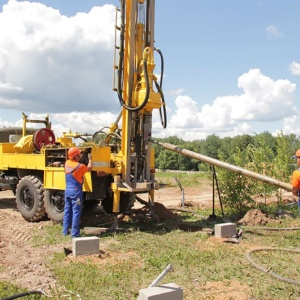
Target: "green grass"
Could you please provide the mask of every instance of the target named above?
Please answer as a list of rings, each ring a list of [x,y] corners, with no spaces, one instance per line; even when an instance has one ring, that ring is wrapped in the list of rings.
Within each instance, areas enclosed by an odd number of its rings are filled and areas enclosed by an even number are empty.
[[[47,265],[55,274],[59,285],[65,286],[66,290],[71,291],[70,299],[76,299],[76,294],[80,295],[81,299],[136,299],[141,288],[146,288],[162,271],[168,264],[172,264],[173,271],[167,274],[161,283],[174,282],[184,288],[184,299],[205,299],[205,287],[208,282],[216,282],[223,285],[223,292],[226,291],[226,284],[237,281],[247,291],[249,299],[297,299],[300,292],[300,286],[288,284],[260,271],[252,266],[246,259],[245,254],[254,247],[275,247],[294,248],[299,246],[300,232],[296,231],[271,232],[262,230],[244,230],[243,238],[240,244],[225,243],[218,241],[199,228],[213,228],[215,224],[204,219],[195,221],[195,216],[185,213],[180,219],[180,226],[184,223],[191,229],[198,227],[198,231],[188,231],[180,230],[178,223],[167,222],[151,224],[131,224],[134,229],[131,233],[108,235],[100,237],[100,246],[101,254],[97,257],[85,257],[85,259],[68,259],[65,255],[63,250],[52,257],[46,259]],[[252,258],[257,262],[274,271],[281,275],[300,281],[299,254],[277,251],[263,251],[252,254]],[[48,241],[53,244],[53,240],[46,238],[60,233],[61,225],[47,226],[41,231],[36,233],[36,241],[40,237],[44,237],[44,244]],[[2,297],[16,293],[16,288],[10,288]],[[57,293],[53,299],[65,299]],[[57,243],[63,242],[64,238],[58,238]]]
[[[139,290],[148,287],[152,282],[170,263],[173,267],[173,271],[167,274],[160,284],[173,282],[182,287],[184,294],[184,299],[192,300],[211,299],[242,299],[235,293],[242,293],[244,299],[299,299],[300,291],[300,285],[294,285],[278,279],[257,269],[247,260],[246,255],[250,250],[265,247],[299,249],[300,230],[292,230],[273,231],[265,229],[242,227],[243,235],[239,244],[221,241],[209,234],[215,224],[223,222],[218,209],[216,211],[217,218],[213,220],[208,218],[211,209],[202,210],[198,209],[194,213],[178,212],[179,216],[177,220],[169,220],[161,222],[142,222],[136,223],[129,221],[120,223],[119,227],[132,230],[116,234],[106,234],[100,236],[100,254],[92,256],[82,256],[75,258],[66,255],[62,246],[71,244],[69,238],[61,236],[61,225],[46,225],[35,232],[32,242],[34,247],[57,244],[61,245],[61,251],[53,256],[45,258],[46,264],[56,276],[58,286],[65,286],[64,292],[53,291],[53,299],[66,299],[110,300],[137,299]],[[274,250],[266,250],[251,253],[251,258],[258,264],[280,275],[300,282],[300,253]],[[300,227],[300,219],[296,217],[284,219],[278,224],[269,226],[281,228]],[[0,296],[4,297],[20,291],[16,287],[11,286],[3,292],[0,285]],[[165,176],[158,173],[157,178],[164,183],[171,179],[173,175]],[[196,175],[192,174],[189,182],[195,182],[199,179]],[[264,209],[274,212],[275,208],[271,206]],[[298,216],[296,207],[291,209],[293,213]],[[280,209],[288,209],[281,204]],[[47,299],[43,297],[35,299]]]
[[[174,223],[173,226],[169,222],[160,226],[151,227],[147,224],[128,234],[117,234],[100,238],[100,250],[103,243],[102,254],[95,259],[86,258],[84,262],[68,261],[63,253],[59,253],[49,260],[48,265],[55,272],[59,283],[65,285],[66,289],[79,294],[82,299],[136,299],[140,289],[148,286],[162,271],[168,264],[172,265],[174,270],[165,277],[161,283],[174,282],[183,287],[185,299],[206,299],[203,290],[207,282],[214,282],[223,283],[226,290],[226,282],[237,281],[248,290],[248,296],[257,299],[297,299],[300,292],[300,287],[283,282],[259,271],[250,264],[245,257],[246,252],[253,247],[297,247],[300,236],[299,231],[285,232],[261,232],[245,231],[243,241],[239,244],[235,244],[220,242],[203,231],[191,232],[178,229]],[[281,275],[300,281],[299,254],[275,251],[253,253],[253,258],[256,262],[272,268]],[[203,220],[196,225],[211,228],[213,223],[207,223]],[[188,216],[183,222],[189,222]]]
[[[212,184],[212,180],[209,173],[203,172],[186,172],[182,171],[178,172],[164,172],[160,171],[155,173],[155,177],[157,181],[161,184],[165,184],[171,186],[178,186],[178,181],[184,188],[187,187],[200,187],[208,184],[210,185]]]
[[[216,223],[205,218],[198,219],[196,215],[188,213],[182,213],[177,221],[135,224],[126,222],[120,224],[122,228],[130,227],[132,232],[100,236],[100,248],[101,252],[99,256],[88,256],[75,259],[68,259],[63,250],[52,257],[47,258],[47,265],[56,275],[58,284],[65,286],[67,291],[73,291],[69,295],[70,299],[77,299],[76,294],[80,295],[81,299],[103,299],[107,300],[124,299],[137,299],[139,290],[148,286],[164,269],[170,263],[173,267],[173,271],[167,274],[161,283],[173,282],[183,287],[184,293],[184,299],[208,299],[205,287],[210,282],[217,283],[222,286],[222,293],[226,293],[226,288],[232,282],[238,282],[243,288],[243,292],[247,293],[248,299],[297,299],[300,292],[300,286],[288,284],[260,271],[250,264],[245,255],[250,249],[262,247],[270,247],[293,248],[299,247],[300,231],[281,231],[277,232],[248,228],[243,230],[243,238],[239,244],[221,242],[207,233],[207,229],[213,229]],[[258,263],[285,277],[300,281],[299,254],[280,251],[262,251],[253,253],[251,257]],[[55,243],[61,243],[65,242],[65,237],[61,237],[61,225],[46,226],[41,230],[36,232],[35,246],[53,244],[54,240],[53,236],[58,236]],[[290,219],[284,221],[284,227],[291,226],[299,226],[299,219]],[[64,299],[61,295],[56,294],[54,299]],[[179,229],[185,224],[184,230]],[[221,222],[220,216],[216,222]],[[202,214],[198,209],[197,213]]]
[[[24,290],[22,290],[15,286],[15,285],[4,282],[0,282],[0,294],[1,300],[4,297],[15,294],[22,292],[24,292]]]

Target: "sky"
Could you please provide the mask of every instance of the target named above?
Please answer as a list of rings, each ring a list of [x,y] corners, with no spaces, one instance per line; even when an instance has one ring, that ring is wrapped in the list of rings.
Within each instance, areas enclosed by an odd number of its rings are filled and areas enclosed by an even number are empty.
[[[246,1],[226,0],[191,0],[185,1],[155,0],[155,47],[162,51],[164,58],[163,92],[167,108],[167,128],[162,128],[158,111],[154,110],[152,136],[158,138],[176,136],[187,141],[202,139],[214,134],[222,138],[246,134],[252,135],[267,131],[275,135],[279,132],[300,135],[300,86],[300,36],[298,30],[300,26],[300,1],[290,0],[250,0]],[[115,7],[119,7],[119,0],[58,0],[32,1],[0,0],[0,127],[22,126],[22,111],[31,119],[42,119],[48,114],[56,137],[68,131],[91,134],[115,121],[121,109],[116,93],[112,89],[114,47]],[[154,73],[160,76],[160,59],[155,56],[156,67]]]

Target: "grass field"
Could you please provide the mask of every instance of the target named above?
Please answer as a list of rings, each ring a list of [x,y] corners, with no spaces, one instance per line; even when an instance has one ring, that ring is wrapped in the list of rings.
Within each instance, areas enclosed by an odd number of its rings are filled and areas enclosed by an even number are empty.
[[[128,299],[137,299],[140,289],[148,287],[151,283],[170,263],[174,270],[167,274],[159,284],[174,282],[183,288],[184,298],[189,300],[206,299],[299,299],[300,291],[300,255],[299,250],[300,230],[290,230],[300,227],[297,209],[293,208],[294,218],[283,219],[275,225],[262,228],[239,228],[243,230],[242,238],[236,243],[219,239],[210,234],[216,223],[223,223],[222,218],[208,219],[209,211],[196,209],[191,212],[178,212],[178,218],[164,221],[134,223],[130,221],[124,221],[119,225],[126,229],[131,229],[120,233],[104,234],[100,236],[100,254],[75,258],[68,257],[63,250],[53,256],[45,258],[46,263],[56,276],[58,285],[65,287],[63,291],[58,288],[52,290],[53,299],[101,299],[105,300]],[[61,225],[57,224],[53,226],[47,226],[35,231],[32,241],[33,247],[40,247],[49,244],[63,245],[69,242],[67,238],[61,236]],[[198,173],[194,174],[181,174],[175,174],[185,186],[187,184],[207,182],[207,178]],[[23,291],[12,284],[1,283],[8,288],[0,292],[1,297],[9,296],[13,293]],[[163,184],[174,184],[174,174],[161,173],[157,176]],[[252,265],[250,257],[257,265],[268,270],[269,275]],[[34,295],[26,299],[46,299],[46,297]],[[274,226],[282,229],[273,230]],[[250,252],[255,249],[259,251]]]

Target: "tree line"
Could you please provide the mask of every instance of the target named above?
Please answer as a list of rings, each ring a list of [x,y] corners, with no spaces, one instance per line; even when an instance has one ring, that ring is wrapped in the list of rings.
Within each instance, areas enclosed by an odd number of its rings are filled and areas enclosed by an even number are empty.
[[[259,134],[249,135],[245,134],[234,137],[229,137],[221,138],[213,134],[203,140],[185,141],[175,136],[162,139],[154,139],[160,142],[169,143],[188,150],[241,167],[260,174],[285,182],[290,182],[291,173],[297,166],[293,156],[300,147],[300,139],[294,134],[285,135],[281,132],[274,136],[268,132],[263,132]],[[242,212],[245,208],[254,203],[253,199],[253,195],[260,195],[267,196],[275,192],[280,201],[284,192],[273,186],[269,186],[256,180],[250,179],[240,175],[224,169],[217,168],[220,189],[223,202],[237,211]],[[190,171],[211,171],[211,166],[198,160],[184,156],[166,149],[159,145],[153,144],[155,151],[155,167],[159,169]]]
[[[237,154],[245,158],[240,162],[243,166],[247,161],[254,163],[272,162],[276,159],[284,159],[280,156],[286,156],[286,163],[293,163],[293,156],[296,150],[300,148],[300,140],[295,134],[285,135],[279,133],[275,136],[268,132],[263,132],[259,134],[250,135],[246,134],[233,137],[229,137],[221,138],[213,134],[202,140],[186,141],[176,136],[172,136],[165,138],[154,138],[154,140],[164,143],[169,143],[182,148],[233,164],[237,163]],[[189,171],[193,170],[198,171],[207,170],[209,166],[195,159],[183,156],[179,154],[166,149],[159,145],[153,144],[155,151],[155,167],[159,169],[163,169]]]

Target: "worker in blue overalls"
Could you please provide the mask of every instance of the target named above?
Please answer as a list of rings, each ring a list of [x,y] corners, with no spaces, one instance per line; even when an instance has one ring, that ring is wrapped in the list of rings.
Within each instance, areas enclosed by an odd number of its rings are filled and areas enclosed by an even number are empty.
[[[67,235],[71,233],[72,238],[79,237],[80,235],[80,218],[82,210],[83,201],[82,197],[82,193],[83,177],[85,173],[91,171],[92,165],[91,154],[89,154],[89,160],[87,166],[81,163],[82,153],[77,147],[73,147],[68,150],[68,159],[65,164],[65,175],[66,181],[64,214],[63,223],[63,235]]]

